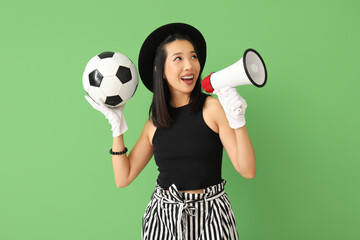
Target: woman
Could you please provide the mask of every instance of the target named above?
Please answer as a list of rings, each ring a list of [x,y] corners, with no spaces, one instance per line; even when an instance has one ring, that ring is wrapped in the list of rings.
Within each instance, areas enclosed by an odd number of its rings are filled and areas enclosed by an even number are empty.
[[[144,42],[139,55],[139,72],[144,85],[154,93],[148,119],[137,142],[127,158],[122,134],[128,130],[122,112],[123,108],[117,109],[109,109],[103,104],[97,105],[90,98],[86,97],[92,106],[103,113],[112,125],[113,137],[113,146],[111,151],[116,184],[119,188],[127,186],[138,176],[154,154],[160,173],[157,180],[155,190],[145,211],[142,227],[142,239],[238,239],[234,214],[224,188],[226,182],[221,176],[222,151],[224,147],[235,169],[244,177],[250,179],[254,177],[256,171],[254,150],[246,129],[244,116],[247,105],[234,88],[216,90],[219,100],[201,92],[201,73],[204,67],[206,56],[206,43],[201,33],[195,28],[186,24],[174,23],[162,26],[151,33]],[[240,108],[241,114],[236,115],[233,108]]]

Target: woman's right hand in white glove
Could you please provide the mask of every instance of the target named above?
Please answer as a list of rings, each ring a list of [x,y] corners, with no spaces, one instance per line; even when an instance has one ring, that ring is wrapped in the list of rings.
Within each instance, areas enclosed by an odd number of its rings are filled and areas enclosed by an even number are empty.
[[[242,98],[234,87],[226,87],[221,89],[213,91],[217,95],[220,102],[225,112],[227,118],[229,122],[230,127],[234,129],[237,129],[244,126],[245,124],[245,111],[247,107],[247,103],[246,103],[245,99]]]
[[[98,103],[96,102],[87,95],[85,95],[86,100],[88,101],[93,108],[101,112],[109,121],[112,127],[111,129],[113,133],[113,137],[117,137],[121,135],[128,130],[128,128],[123,114],[123,110],[125,106],[126,105],[122,105],[116,108],[110,108],[105,105],[99,98]]]

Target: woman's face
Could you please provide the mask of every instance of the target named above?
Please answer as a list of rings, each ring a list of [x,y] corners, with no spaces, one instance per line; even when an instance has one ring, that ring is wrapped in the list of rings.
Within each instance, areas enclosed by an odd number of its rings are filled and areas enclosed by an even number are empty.
[[[165,49],[167,53],[167,57],[165,61],[164,76],[169,86],[170,92],[174,93],[174,91],[181,93],[191,93],[194,88],[196,82],[198,78],[200,70],[200,64],[199,62],[193,46],[189,41],[185,40],[176,40],[172,42],[165,45]]]

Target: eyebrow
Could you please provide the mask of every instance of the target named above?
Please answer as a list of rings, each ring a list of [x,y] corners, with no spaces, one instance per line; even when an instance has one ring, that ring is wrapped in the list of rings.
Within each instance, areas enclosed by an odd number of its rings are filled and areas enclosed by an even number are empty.
[[[182,52],[178,52],[174,54],[173,53],[172,57],[176,55],[184,54]],[[194,51],[190,51],[190,53],[197,53]]]

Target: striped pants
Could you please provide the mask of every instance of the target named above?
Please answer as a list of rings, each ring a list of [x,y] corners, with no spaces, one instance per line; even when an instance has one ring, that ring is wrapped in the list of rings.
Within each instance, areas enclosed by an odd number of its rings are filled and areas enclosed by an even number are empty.
[[[149,203],[146,208],[142,221],[142,239],[145,240],[238,240],[239,238],[236,227],[236,222],[234,214],[227,195],[224,190],[226,182],[224,179],[221,183],[206,188],[202,194],[192,194],[178,191],[177,187],[173,183],[169,188],[169,193],[167,193],[157,184],[154,192]]]

